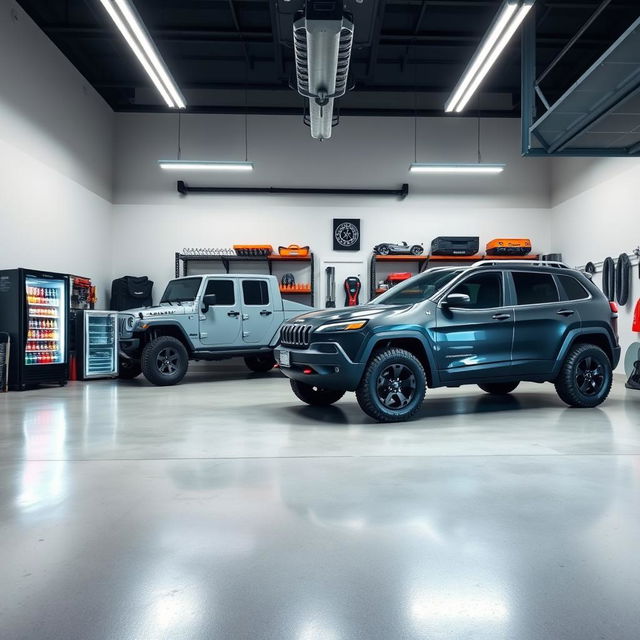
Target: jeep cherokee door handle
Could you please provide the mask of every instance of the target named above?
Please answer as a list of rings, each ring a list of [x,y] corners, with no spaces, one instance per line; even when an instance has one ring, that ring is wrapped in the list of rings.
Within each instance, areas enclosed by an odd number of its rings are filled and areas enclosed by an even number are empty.
[[[499,313],[494,315],[493,314],[492,318],[498,320],[506,320],[510,318],[511,316],[510,314],[504,313]]]
[[[567,317],[572,315],[576,312],[574,310],[568,309],[562,309],[557,312],[558,315],[561,315]]]
[[[272,315],[272,312],[267,310],[264,310],[260,312],[261,317],[262,316],[268,316]]]
[[[230,317],[234,317],[236,318],[240,316],[240,313],[237,311],[230,311],[226,314]]]

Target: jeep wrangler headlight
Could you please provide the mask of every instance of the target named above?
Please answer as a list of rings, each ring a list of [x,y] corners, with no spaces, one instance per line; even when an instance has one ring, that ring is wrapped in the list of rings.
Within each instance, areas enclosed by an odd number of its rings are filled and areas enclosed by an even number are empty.
[[[368,322],[368,320],[358,320],[354,321],[334,322],[322,325],[315,330],[315,332],[326,332],[349,331],[361,330]]]

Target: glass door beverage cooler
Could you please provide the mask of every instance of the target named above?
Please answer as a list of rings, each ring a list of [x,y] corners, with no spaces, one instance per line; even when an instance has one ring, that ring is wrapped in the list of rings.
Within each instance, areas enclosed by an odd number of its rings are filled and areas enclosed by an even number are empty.
[[[118,354],[117,329],[118,313],[104,311],[78,311],[76,342],[78,370],[78,378],[84,380],[96,378],[118,377]]]
[[[67,276],[60,274],[22,269],[0,270],[0,330],[10,334],[12,348],[9,366],[9,389],[23,390],[30,386],[41,384],[66,384],[68,377],[68,302],[69,294]]]

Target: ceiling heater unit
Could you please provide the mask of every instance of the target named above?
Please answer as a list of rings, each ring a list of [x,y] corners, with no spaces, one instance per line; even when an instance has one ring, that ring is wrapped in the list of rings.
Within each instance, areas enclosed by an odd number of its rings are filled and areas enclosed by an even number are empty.
[[[337,116],[334,116],[334,100],[343,96],[346,92],[354,29],[352,17],[344,11],[343,1],[318,1],[309,0],[306,4],[305,9],[296,14],[293,25],[294,47],[295,51],[297,86],[297,91],[309,101],[309,112],[305,119],[311,130],[311,136],[316,139],[323,140],[331,137],[332,128],[337,122]]]

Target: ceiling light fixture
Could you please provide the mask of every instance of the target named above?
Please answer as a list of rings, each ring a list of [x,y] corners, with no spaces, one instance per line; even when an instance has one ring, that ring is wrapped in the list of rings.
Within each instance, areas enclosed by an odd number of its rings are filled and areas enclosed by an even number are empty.
[[[175,82],[135,8],[131,4],[128,0],[99,0],[105,9],[166,103],[171,108],[186,109],[186,101]]]
[[[253,162],[229,162],[207,161],[168,160],[160,160],[158,163],[161,169],[166,170],[197,171],[252,171],[254,167]]]
[[[535,0],[505,0],[491,26],[446,104],[445,112],[461,112],[475,93],[482,82],[533,6]]]
[[[410,166],[410,172],[415,173],[440,174],[498,174],[505,170],[505,164],[465,164],[453,163],[449,164],[445,163],[412,163]]]

